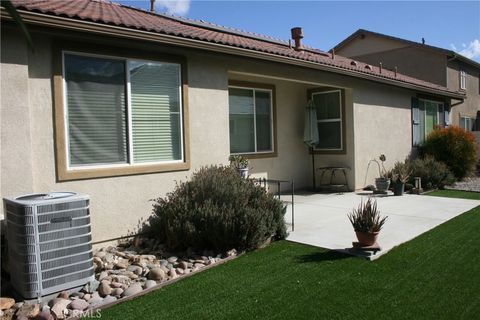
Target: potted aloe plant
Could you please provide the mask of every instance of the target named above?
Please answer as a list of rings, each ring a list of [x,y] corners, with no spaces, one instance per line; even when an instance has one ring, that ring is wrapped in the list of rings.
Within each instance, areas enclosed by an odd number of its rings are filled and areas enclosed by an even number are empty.
[[[408,181],[411,175],[412,171],[409,167],[407,163],[397,162],[396,162],[392,170],[391,174],[392,178],[394,195],[397,196],[402,196],[404,192],[405,186],[405,185]]]
[[[382,153],[379,157],[380,162],[376,159],[371,160],[375,162],[376,162],[378,166],[379,170],[379,178],[375,178],[375,186],[377,191],[381,193],[386,193],[390,185],[390,180],[388,176],[388,172],[385,170],[384,163],[386,160],[386,156]]]
[[[366,202],[361,201],[357,209],[353,209],[353,211],[347,215],[353,227],[357,237],[358,241],[361,246],[371,246],[375,244],[377,240],[378,235],[384,224],[387,218],[388,217],[381,217],[377,205],[376,200],[372,200],[372,198],[368,198]]]
[[[232,155],[229,157],[230,165],[233,167],[238,171],[242,178],[247,178],[249,173],[249,166],[248,168],[249,163],[248,159],[241,155]]]

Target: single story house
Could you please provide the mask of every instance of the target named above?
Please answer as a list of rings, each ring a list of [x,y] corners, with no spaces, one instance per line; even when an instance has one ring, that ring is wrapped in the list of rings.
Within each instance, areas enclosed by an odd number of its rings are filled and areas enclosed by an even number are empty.
[[[442,109],[435,115],[445,121],[451,99],[463,99],[464,94],[438,85],[302,45],[300,29],[294,29],[294,43],[196,21],[157,14],[110,2],[98,0],[60,1],[12,0],[33,37],[34,49],[30,49],[18,29],[3,8],[1,12],[1,122],[0,197],[11,197],[24,194],[65,190],[91,195],[91,215],[94,241],[102,241],[125,235],[150,213],[152,199],[163,196],[174,188],[177,181],[186,179],[202,165],[227,164],[230,154],[243,154],[250,158],[253,176],[294,180],[297,187],[309,187],[312,180],[311,153],[303,141],[305,110],[311,98],[316,105],[320,140],[314,151],[316,166],[344,166],[352,168],[347,174],[351,191],[372,182],[379,172],[367,169],[368,161],[385,153],[388,167],[408,156],[419,137],[420,118],[417,105],[419,101],[441,101]]]

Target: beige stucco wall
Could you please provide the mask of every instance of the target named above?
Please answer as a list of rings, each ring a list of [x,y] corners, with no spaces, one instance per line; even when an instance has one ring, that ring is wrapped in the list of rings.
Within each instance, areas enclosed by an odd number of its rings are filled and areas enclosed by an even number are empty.
[[[420,79],[441,85],[446,86],[447,76],[446,65],[447,61],[445,55],[434,51],[430,49],[406,44],[400,41],[374,35],[366,34],[363,39],[359,36],[346,43],[343,47],[337,50],[337,54],[352,58],[353,59],[378,66],[381,61],[383,67],[392,70],[397,67],[398,72],[407,75]]]
[[[292,80],[282,80],[260,76],[231,74],[230,79],[252,82],[272,84],[276,87],[277,140],[276,150],[278,154],[276,157],[256,159],[251,160],[251,170],[252,176],[283,180],[294,180],[296,186],[302,188],[312,186],[312,157],[307,146],[303,142],[305,114],[305,109],[307,102],[307,89],[322,87],[320,85],[299,83]],[[346,166],[352,169],[348,174],[349,188],[354,189],[353,136],[353,108],[351,90],[346,90],[345,123],[347,130],[347,143],[346,154],[333,155],[325,154],[315,154],[315,167],[330,166]],[[290,185],[284,184],[281,189],[288,189]],[[272,74],[265,69],[265,75]],[[317,180],[321,177],[317,171]],[[343,182],[343,176],[339,182]],[[273,187],[274,192],[277,187]]]
[[[457,60],[448,61],[447,56],[434,50],[417,46],[413,46],[394,40],[367,34],[364,39],[357,37],[338,50],[337,54],[378,66],[380,61],[385,68],[393,69],[396,65],[398,68],[398,72],[444,86],[454,91],[459,91],[459,69],[462,68],[467,71],[467,97],[464,102],[457,100],[452,100],[451,104],[453,107],[451,114],[451,123],[458,126],[460,117],[465,116],[473,118],[477,118],[477,112],[480,111],[480,69]]]
[[[459,90],[460,85],[459,74],[460,68],[466,71],[467,75],[466,84],[466,92],[467,98],[462,102],[454,100],[452,102],[451,120],[453,125],[459,125],[460,117],[466,117],[477,118],[477,112],[480,111],[480,69],[474,67],[456,60],[448,62],[447,75],[448,87],[454,90]]]
[[[445,55],[437,53],[431,50],[422,49],[415,46],[409,46],[401,48],[395,49],[363,55],[356,56],[352,56],[353,59],[374,65],[379,66],[379,63],[382,62],[383,67],[392,70],[396,67],[398,72],[407,75],[430,82],[444,86],[446,86],[446,59]]]
[[[306,169],[308,166],[308,149],[303,143],[304,109],[306,105],[307,98],[306,94],[307,86],[303,84],[295,83],[274,79],[270,79],[262,77],[246,76],[231,74],[229,78],[235,80],[245,81],[255,83],[271,84],[275,86],[276,92],[276,113],[277,143],[274,148],[278,156],[250,160],[250,172],[253,177],[258,177],[282,180],[289,180],[293,179],[298,186],[305,186],[310,183],[311,171]],[[286,189],[289,185],[283,185],[281,189]]]
[[[0,158],[1,160],[0,191],[2,195],[8,192],[15,194],[20,192],[27,193],[33,191],[33,173],[31,135],[32,137],[31,123],[30,102],[28,94],[29,90],[29,80],[28,59],[26,46],[20,37],[2,33],[2,43],[1,50],[2,62],[1,71],[1,123],[0,127],[1,131]],[[3,43],[8,43],[8,45],[3,45]]]
[[[340,48],[336,49],[336,53],[345,57],[351,57],[364,55],[401,48],[406,45],[393,40],[380,37],[370,34],[364,34],[363,39],[359,36],[353,39]]]
[[[379,84],[364,84],[354,91],[353,98],[354,104],[355,138],[354,142],[355,150],[355,160],[356,174],[355,179],[357,187],[362,187],[374,183],[374,179],[378,176],[378,167],[374,162],[368,167],[370,160],[379,158],[382,153],[386,156],[385,166],[386,170],[390,169],[396,161],[404,161],[412,150],[411,111],[411,97],[407,91],[399,88],[386,87]]]
[[[1,164],[2,182],[1,197],[10,197],[27,193],[66,190],[89,194],[91,198],[91,211],[93,239],[97,241],[123,235],[134,230],[138,223],[139,219],[147,217],[150,213],[152,204],[150,200],[164,195],[173,189],[176,181],[185,180],[191,173],[186,171],[61,182],[56,182],[55,165],[52,88],[51,41],[49,37],[35,37],[35,53],[28,52],[20,37],[7,34],[2,35],[2,116],[2,160]],[[227,163],[229,146],[228,135],[228,97],[226,93],[228,80],[225,68],[216,64],[214,60],[206,60],[199,56],[191,55],[188,60],[190,113],[191,165],[192,171],[203,165]]]
[[[191,171],[186,171],[61,182],[56,181],[55,167],[53,115],[51,36],[34,34],[35,52],[29,52],[18,35],[9,31],[2,34],[1,158],[1,197],[9,197],[32,192],[47,192],[57,190],[69,190],[89,194],[91,198],[92,233],[95,241],[105,240],[134,231],[139,219],[149,217],[151,205],[150,199],[162,196],[173,189],[176,181],[185,179],[196,169],[203,165],[226,163],[229,155],[228,79],[238,79],[276,84],[277,93],[278,156],[274,158],[252,160],[253,174],[278,179],[294,179],[298,188],[311,186],[311,158],[303,142],[303,123],[307,89],[322,86],[331,86],[346,89],[347,153],[339,155],[316,155],[316,165],[344,165],[352,168],[349,177],[351,189],[363,186],[367,160],[383,151],[389,159],[403,159],[409,152],[407,146],[411,140],[405,102],[410,100],[411,92],[337,74],[230,56],[142,43],[98,39],[99,43],[122,45],[146,50],[179,54],[186,56],[188,63],[189,91]],[[81,34],[67,38],[83,39]]]

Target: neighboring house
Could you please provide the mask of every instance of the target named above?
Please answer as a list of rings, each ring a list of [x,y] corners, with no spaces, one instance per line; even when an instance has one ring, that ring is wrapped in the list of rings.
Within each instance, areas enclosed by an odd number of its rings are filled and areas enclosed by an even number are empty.
[[[446,87],[450,90],[464,92],[467,97],[463,100],[452,99],[451,103],[450,122],[467,130],[473,131],[480,130],[480,64],[453,51],[386,35],[361,29],[359,29],[332,49],[337,54],[377,66],[381,63],[383,68],[400,72],[407,75]],[[426,122],[426,130],[434,124],[440,122],[440,117],[432,119],[434,110],[440,108],[428,102],[425,106]]]
[[[367,173],[368,161],[383,153],[387,155],[387,166],[404,159],[412,150],[412,100],[422,97],[446,103],[452,99],[463,100],[464,93],[435,84],[303,46],[300,37],[295,37],[295,45],[263,36],[240,32],[202,22],[156,14],[105,1],[91,0],[62,1],[14,0],[14,4],[27,24],[35,45],[34,52],[28,48],[19,31],[5,12],[1,11],[1,182],[0,197],[10,197],[22,194],[66,190],[90,194],[93,239],[97,242],[125,234],[150,213],[151,200],[172,191],[177,181],[184,180],[195,170],[205,165],[227,163],[230,154],[244,154],[250,158],[253,175],[278,179],[293,179],[299,188],[311,186],[312,176],[311,155],[303,140],[305,111],[308,100],[313,99],[317,108],[320,142],[315,151],[316,166],[349,166],[349,189],[361,188],[379,174],[373,168]]]

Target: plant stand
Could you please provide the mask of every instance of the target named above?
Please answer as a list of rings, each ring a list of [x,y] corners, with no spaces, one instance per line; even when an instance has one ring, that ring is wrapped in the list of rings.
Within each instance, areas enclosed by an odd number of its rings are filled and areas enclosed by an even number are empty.
[[[381,247],[379,246],[378,242],[370,246],[363,246],[358,242],[352,242],[352,248],[348,249],[349,252],[353,254],[358,256],[362,256],[368,258],[374,255],[379,251],[381,251]]]
[[[323,191],[338,191],[342,189],[343,189],[347,192],[349,191],[347,175],[346,171],[351,169],[348,167],[320,167],[316,169],[316,171],[320,171],[320,181],[319,179],[320,184],[318,187]],[[344,183],[342,184],[332,184],[335,179],[336,172],[338,172],[343,173]],[[322,184],[323,179],[325,174],[327,171],[330,175],[330,179],[328,184]]]

